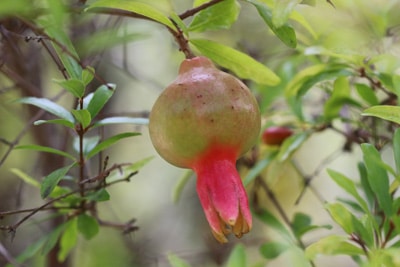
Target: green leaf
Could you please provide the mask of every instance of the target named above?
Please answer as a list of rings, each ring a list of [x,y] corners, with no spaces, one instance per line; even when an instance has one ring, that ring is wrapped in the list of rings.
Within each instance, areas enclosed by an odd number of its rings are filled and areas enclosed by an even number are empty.
[[[37,151],[50,153],[62,156],[70,159],[75,161],[75,157],[72,155],[66,152],[53,148],[45,146],[35,145],[19,145],[14,148],[16,149],[25,149]]]
[[[68,225],[68,222],[65,222],[50,232],[51,233],[46,236],[45,242],[43,245],[42,251],[42,255],[47,255],[50,251],[57,243],[61,235]]]
[[[275,2],[275,6],[272,13],[272,21],[274,26],[278,28],[283,26],[286,24],[289,17],[291,13],[295,8],[300,1],[301,3],[301,0],[281,0]]]
[[[367,109],[362,113],[362,115],[367,116],[371,116],[376,117],[393,122],[399,124],[400,124],[400,106],[379,105],[378,106],[374,106]]]
[[[209,40],[201,39],[191,39],[190,42],[192,44],[204,55],[208,57],[212,60],[217,64],[234,72],[238,76],[243,79],[250,79],[258,83],[272,86],[276,85],[280,82],[280,78],[271,70],[259,62],[255,60],[246,54],[232,48]]]
[[[257,162],[255,166],[251,168],[249,172],[248,172],[243,180],[243,185],[246,186],[250,184],[262,171],[266,169],[275,158],[277,154],[277,152],[275,151],[267,155],[263,158]]]
[[[329,229],[333,228],[329,225],[324,225],[320,226],[314,225],[311,224],[311,217],[308,215],[300,212],[296,212],[292,222],[292,229],[295,236],[300,239],[304,234],[312,230],[322,228]]]
[[[51,173],[45,177],[41,185],[41,191],[40,189],[41,196],[43,199],[49,196],[52,192],[58,183],[67,173],[75,164],[75,163],[72,164],[56,170]]]
[[[207,30],[228,29],[237,19],[240,11],[240,7],[236,0],[225,0],[208,8],[204,9],[195,15],[192,21],[189,26],[189,31],[202,32]],[[209,1],[200,0],[195,1],[196,6]]]
[[[35,256],[39,254],[40,250],[42,250],[43,247],[46,242],[47,238],[47,236],[42,236],[40,239],[34,242],[32,242],[25,248],[23,252],[16,257],[16,261],[19,263],[22,263]],[[8,264],[4,266],[7,267],[17,267],[17,266],[9,264]]]
[[[372,190],[368,180],[368,175],[367,170],[364,163],[363,162],[359,162],[361,163],[358,163],[358,169],[360,177],[361,186],[364,193],[367,199],[370,206],[371,207],[373,206],[375,199],[374,193]]]
[[[359,255],[363,255],[364,253],[362,249],[354,244],[348,241],[348,237],[342,236],[332,235],[323,238],[314,243],[307,247],[305,252],[308,259],[313,260],[318,254],[333,255],[348,255],[352,256]]]
[[[317,64],[304,69],[298,72],[296,76],[290,81],[285,89],[285,93],[286,97],[296,96],[297,97],[303,96],[306,92],[316,84],[322,81],[330,80],[331,79],[335,79],[341,76],[348,76],[352,74],[347,65],[339,64]]]
[[[288,159],[296,150],[300,148],[300,147],[307,139],[309,135],[307,132],[301,132],[291,136],[284,141],[281,147],[277,156],[276,157],[278,161],[282,162]]]
[[[87,128],[90,125],[91,121],[91,116],[90,112],[86,109],[81,109],[83,110],[73,110],[71,111],[73,115],[76,119],[82,125],[83,129]]]
[[[186,185],[189,180],[193,175],[193,171],[192,170],[188,170],[184,172],[184,173],[179,179],[174,188],[172,198],[173,198],[173,202],[176,203],[179,201],[181,195],[185,185]]]
[[[92,119],[94,119],[96,116],[112,96],[115,90],[115,86],[114,85],[110,85],[106,86],[107,85],[101,85],[94,93],[90,100],[90,101],[87,106],[87,110],[89,111]]]
[[[395,74],[393,75],[392,76],[392,84],[393,82],[394,91],[398,98],[400,98],[400,75],[396,74]]]
[[[179,17],[179,15],[173,12],[171,13],[170,14],[170,19],[172,19],[172,21],[178,25],[178,26],[183,32],[187,37],[189,35],[189,31],[186,25],[183,20]]]
[[[70,123],[74,123],[74,118],[70,112],[65,109],[65,108],[50,100],[45,98],[29,97],[18,99],[17,102],[26,104],[30,104],[38,107],[58,117],[66,120],[70,122]]]
[[[35,179],[24,172],[22,170],[14,168],[11,168],[10,171],[14,174],[18,176],[20,178],[26,183],[38,188],[40,188],[40,183],[37,181]]]
[[[287,241],[291,242],[293,239],[291,234],[288,230],[272,213],[267,210],[263,209],[261,209],[254,212],[253,213],[254,215],[266,225],[274,229],[284,237]]]
[[[361,105],[353,99],[350,95],[350,87],[349,82],[347,78],[342,76],[335,80],[333,87],[333,91],[331,95],[324,105],[324,116],[326,120],[331,120],[339,116],[339,114],[345,104],[349,104],[354,106],[361,107]]]
[[[367,175],[370,186],[375,195],[380,206],[386,215],[386,216],[390,217],[392,214],[392,200],[389,189],[389,179],[387,171],[381,166],[384,164],[378,151],[373,145],[369,144],[362,144],[361,147],[363,154],[363,156],[368,175]]]
[[[57,256],[59,262],[64,262],[67,257],[71,251],[76,246],[78,239],[77,223],[77,219],[73,218],[66,223],[66,226],[64,231],[60,239],[60,248],[59,252]]]
[[[260,246],[260,252],[263,257],[270,260],[270,259],[274,259],[289,249],[290,247],[288,244],[280,242],[269,242]]]
[[[80,98],[83,97],[85,90],[85,85],[81,80],[73,78],[66,80],[57,80],[55,79],[54,81],[66,90],[73,94],[76,98]]]
[[[162,13],[153,7],[147,4],[134,1],[124,0],[119,1],[111,0],[101,0],[95,2],[88,7],[85,11],[95,12],[99,9],[105,8],[118,9],[126,11],[130,11],[148,18],[152,20],[160,23],[172,29],[175,29],[175,27],[171,21]]]
[[[110,196],[106,189],[102,188],[101,189],[94,192],[89,193],[85,195],[85,199],[92,201],[100,202],[103,201],[108,201],[110,198]]]
[[[374,106],[379,104],[379,101],[375,93],[372,88],[364,84],[357,83],[355,85],[357,92],[362,99],[369,104],[369,105]]]
[[[355,232],[355,228],[353,222],[354,215],[342,204],[340,203],[334,203],[330,204],[327,204],[326,207],[334,221],[338,224],[339,224],[342,229],[348,234],[353,234],[351,233]]]
[[[174,254],[169,253],[167,256],[168,261],[171,266],[174,267],[190,267],[189,263],[188,263]]]
[[[106,125],[121,124],[125,124],[144,125],[148,125],[149,121],[149,119],[147,118],[141,118],[123,117],[110,117],[98,121],[94,123],[93,127],[103,126]]]
[[[83,213],[78,216],[77,226],[79,231],[87,241],[91,239],[98,234],[99,230],[99,225],[96,219],[93,217]]]
[[[69,128],[73,129],[75,128],[75,124],[70,121],[69,121],[65,119],[56,119],[52,120],[38,120],[34,122],[34,125],[49,124],[56,124],[65,126]]]
[[[400,175],[400,128],[397,128],[395,132],[393,138],[393,150],[395,162],[397,174],[396,177],[399,177]]]
[[[369,212],[369,208],[366,202],[359,194],[356,188],[355,184],[352,180],[340,173],[333,170],[328,169],[327,172],[336,183],[337,184],[349,194],[355,198],[362,208],[364,212]]]
[[[90,137],[84,137],[83,140],[83,146],[82,151],[84,155],[87,155],[93,148],[97,146],[100,140],[100,136],[92,136]],[[73,141],[73,146],[74,150],[78,153],[80,153],[79,138],[80,137],[75,137]]]
[[[229,256],[226,264],[225,267],[241,267],[246,266],[247,262],[245,247],[241,244],[237,244],[233,249],[230,254]]]
[[[94,68],[90,66],[86,66],[86,68],[82,70],[82,75],[81,79],[84,85],[84,87],[88,85],[93,79],[94,78],[95,70]],[[113,30],[115,30],[114,28]],[[109,36],[108,37],[109,39]]]
[[[283,25],[279,27],[275,26],[273,22],[273,16],[270,8],[266,5],[255,0],[247,0],[247,1],[255,6],[258,12],[263,19],[269,27],[280,40],[289,47],[294,49],[297,45],[297,43],[296,34],[294,30],[290,25],[286,23]]]
[[[140,135],[140,133],[130,132],[125,132],[127,133],[123,133],[115,135],[101,142],[88,152],[86,156],[87,158],[88,159],[109,147],[118,141],[122,139],[134,136],[136,136]]]

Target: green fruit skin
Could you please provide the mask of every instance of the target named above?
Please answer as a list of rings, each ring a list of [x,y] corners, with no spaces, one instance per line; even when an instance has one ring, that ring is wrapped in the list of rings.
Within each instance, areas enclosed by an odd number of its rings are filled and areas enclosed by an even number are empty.
[[[192,168],[196,161],[207,151],[215,147],[224,147],[234,151],[236,158],[248,151],[258,138],[260,130],[261,119],[257,101],[245,84],[233,76],[217,69],[211,61],[204,57],[196,57],[182,62],[177,79],[164,90],[156,101],[150,114],[149,131],[152,142],[158,153],[167,161],[176,166],[186,168]]]

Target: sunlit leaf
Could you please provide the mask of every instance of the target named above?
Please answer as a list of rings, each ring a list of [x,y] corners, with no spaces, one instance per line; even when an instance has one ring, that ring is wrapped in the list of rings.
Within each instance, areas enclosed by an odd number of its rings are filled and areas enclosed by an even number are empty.
[[[261,84],[271,85],[275,85],[279,83],[280,79],[275,73],[265,66],[251,57],[246,54],[232,48],[209,40],[201,39],[191,39],[190,42],[204,55],[208,57],[212,60],[217,64],[221,66],[231,70],[242,79],[249,79]]]
[[[110,117],[98,121],[94,123],[93,127],[116,124],[125,124],[144,125],[148,125],[149,121],[149,119],[147,118],[142,118],[124,117]]]
[[[393,122],[399,124],[400,124],[400,106],[379,105],[378,106],[374,106],[367,109],[362,113],[362,115],[367,116],[371,116],[376,117]]]
[[[73,218],[66,223],[67,224],[65,229],[61,236],[59,244],[60,244],[60,249],[57,256],[59,262],[64,262],[64,261],[72,250],[74,249],[78,240],[77,222],[77,218]]]
[[[114,85],[108,84],[110,85],[101,85],[94,93],[90,100],[90,101],[87,106],[87,109],[90,113],[92,119],[94,119],[96,116],[104,106],[109,100],[113,94],[115,89]]]
[[[396,178],[397,176],[397,180],[400,175],[400,128],[397,128],[394,134],[393,141],[393,150],[396,167],[397,173]]]
[[[43,182],[41,184],[41,190],[40,188],[41,197],[44,198],[48,197],[52,192],[58,183],[67,173],[75,164],[74,162],[73,164],[57,169],[45,177],[44,178]]]
[[[78,216],[77,226],[79,231],[84,237],[85,239],[89,240],[91,239],[98,234],[99,230],[99,225],[96,219],[95,218],[84,213]]]
[[[352,256],[357,255],[363,255],[364,253],[362,249],[356,245],[348,241],[348,237],[344,236],[330,235],[329,236],[322,238],[316,242],[307,247],[305,252],[307,257],[312,260],[319,254],[332,255],[348,255]]]
[[[98,144],[91,150],[87,153],[87,157],[88,159],[102,151],[106,149],[118,141],[122,139],[135,136],[140,135],[140,133],[130,132],[125,132],[127,133],[123,133],[115,135],[103,141]]]
[[[369,183],[373,192],[374,192],[378,202],[383,211],[385,212],[386,216],[390,217],[392,214],[392,200],[389,189],[389,179],[387,171],[382,167],[383,163],[382,159],[380,154],[374,146],[370,144],[362,144],[361,147],[363,154],[363,156],[368,175],[367,175]]]
[[[148,18],[152,20],[160,23],[172,29],[176,29],[175,28],[171,21],[162,13],[158,10],[151,6],[151,5],[135,1],[123,0],[119,1],[111,0],[101,0],[95,2],[89,6],[85,11],[96,12],[96,9],[107,8],[118,9],[126,11],[130,11]]]
[[[229,256],[226,264],[225,267],[242,267],[247,265],[247,259],[246,255],[245,248],[242,244],[237,244],[233,249],[230,254]]]
[[[194,31],[201,32],[207,30],[227,29],[236,21],[240,11],[240,7],[236,0],[225,0],[208,8],[201,11],[195,15],[189,26],[189,31]],[[196,6],[209,1],[207,0],[195,1]]]
[[[49,147],[45,146],[35,145],[19,145],[14,148],[16,149],[24,149],[37,151],[50,153],[59,155],[70,159],[75,160],[75,157],[72,155],[64,151]]]
[[[74,118],[70,112],[65,109],[65,108],[50,100],[46,98],[28,97],[24,98],[22,98],[17,100],[18,103],[21,103],[33,105],[38,107],[58,117],[66,120],[72,123],[74,123]]]

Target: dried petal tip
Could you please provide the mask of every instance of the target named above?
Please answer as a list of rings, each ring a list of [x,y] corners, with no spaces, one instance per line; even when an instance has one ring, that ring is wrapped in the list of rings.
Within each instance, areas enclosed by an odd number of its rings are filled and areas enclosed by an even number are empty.
[[[203,155],[199,161],[197,161],[193,168],[197,174],[197,189],[198,195],[208,221],[212,230],[213,235],[219,242],[224,243],[228,241],[226,235],[232,232],[239,238],[244,234],[250,231],[252,224],[252,219],[248,204],[247,196],[239,175],[235,166],[235,160],[236,156],[230,149],[225,149],[213,148]]]

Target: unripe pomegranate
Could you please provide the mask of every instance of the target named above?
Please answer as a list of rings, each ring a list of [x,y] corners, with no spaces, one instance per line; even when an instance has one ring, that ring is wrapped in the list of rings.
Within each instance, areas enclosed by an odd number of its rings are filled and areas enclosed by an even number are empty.
[[[257,140],[260,129],[260,115],[257,103],[255,98],[245,84],[233,76],[217,69],[211,61],[204,57],[197,57],[183,61],[180,67],[178,78],[164,90],[155,103],[150,115],[149,131],[152,142],[158,153],[168,162],[179,167],[193,169],[197,175],[197,191],[204,211],[213,233],[217,240],[221,242],[227,242],[226,236],[231,230],[238,238],[249,231],[252,225],[252,220],[246,193],[235,165],[237,159],[247,151]]]
[[[271,145],[280,145],[289,137],[293,134],[293,131],[289,128],[281,126],[272,126],[265,129],[262,134],[262,140],[264,144]]]

